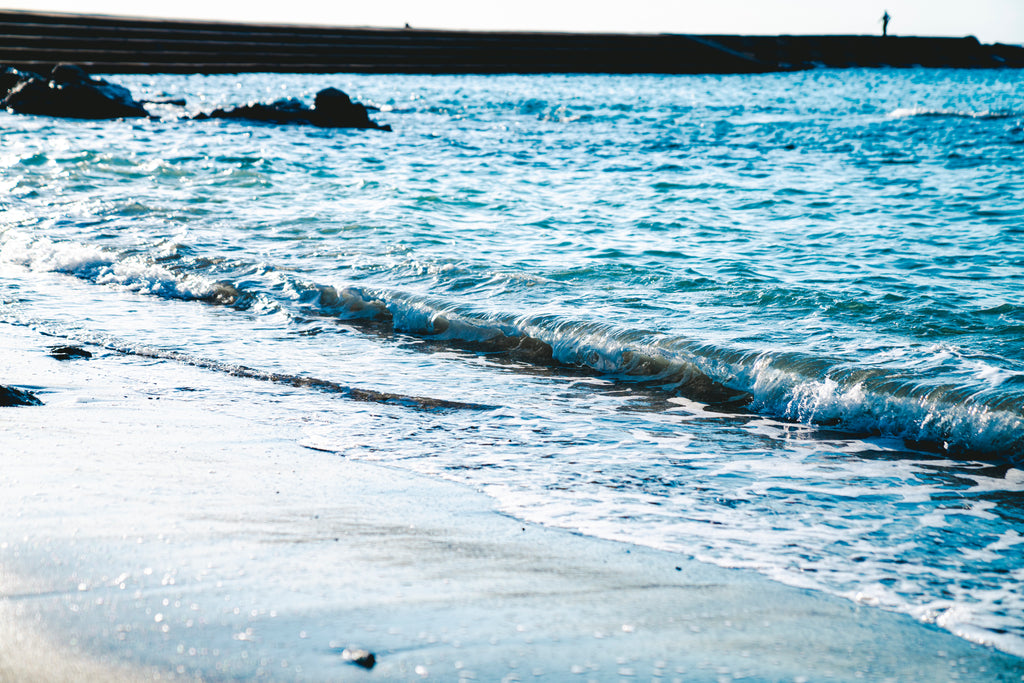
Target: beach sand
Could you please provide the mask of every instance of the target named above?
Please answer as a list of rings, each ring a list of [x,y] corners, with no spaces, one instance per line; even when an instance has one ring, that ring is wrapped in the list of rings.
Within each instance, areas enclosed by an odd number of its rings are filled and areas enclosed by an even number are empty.
[[[0,408],[0,456],[4,493],[0,500],[0,681],[175,680],[521,680],[845,680],[1024,680],[1024,662],[899,615],[776,583],[749,571],[722,569],[673,554],[526,524],[499,513],[489,498],[466,487],[302,447],[300,413],[280,408],[306,391],[226,376],[175,362],[121,355],[92,347],[93,359],[60,361],[47,356],[48,346],[71,342],[0,322],[0,383],[36,391],[44,406]],[[372,670],[345,660],[344,649],[373,652]],[[324,401],[344,424],[347,400],[323,396]]]

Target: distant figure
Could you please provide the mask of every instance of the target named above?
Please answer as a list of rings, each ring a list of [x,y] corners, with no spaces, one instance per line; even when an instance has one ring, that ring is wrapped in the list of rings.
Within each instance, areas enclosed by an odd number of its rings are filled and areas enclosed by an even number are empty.
[[[886,10],[883,14],[881,19],[882,25],[882,33],[883,37],[887,37],[887,31],[888,25],[891,19],[891,17]]]
[[[409,23],[405,23],[404,28],[406,29],[410,29],[412,28]]]

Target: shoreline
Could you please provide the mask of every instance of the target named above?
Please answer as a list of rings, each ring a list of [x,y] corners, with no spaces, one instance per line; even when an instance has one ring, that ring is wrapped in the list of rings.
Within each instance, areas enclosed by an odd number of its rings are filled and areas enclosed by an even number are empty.
[[[251,379],[222,376],[167,360],[126,356],[93,348],[94,358],[62,361],[47,356],[47,347],[71,342],[0,321],[0,383],[32,390],[45,405],[0,408],[0,441],[7,492],[0,504],[5,526],[0,551],[0,680],[84,680],[101,673],[111,680],[364,680],[606,680],[630,677],[707,681],[740,675],[762,680],[947,679],[954,671],[961,680],[1022,680],[1024,661],[899,615],[773,582],[753,572],[718,568],[683,556],[523,523],[497,511],[491,498],[460,485],[298,446],[301,421],[280,411],[273,424],[250,420],[247,402],[303,401],[301,388],[269,388]],[[373,652],[376,666],[367,670],[342,658],[344,649]],[[326,399],[343,422],[346,400]]]

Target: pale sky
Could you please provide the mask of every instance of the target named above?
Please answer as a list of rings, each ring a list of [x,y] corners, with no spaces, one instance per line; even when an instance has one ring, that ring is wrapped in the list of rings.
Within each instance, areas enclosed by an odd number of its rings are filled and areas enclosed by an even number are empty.
[[[143,3],[138,0],[0,0],[2,8],[176,18],[347,26],[401,27],[407,22],[415,28],[672,33],[779,34],[879,34],[881,16],[886,9],[891,16],[890,33],[900,35],[976,36],[981,42],[1024,44],[1024,0],[757,0],[503,0],[274,0],[152,0]]]

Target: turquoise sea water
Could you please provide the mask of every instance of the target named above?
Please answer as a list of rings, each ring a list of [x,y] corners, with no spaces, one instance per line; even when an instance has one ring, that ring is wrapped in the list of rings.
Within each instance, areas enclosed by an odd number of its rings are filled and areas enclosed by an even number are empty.
[[[276,380],[283,411],[263,418],[295,421],[307,446],[469,482],[522,518],[675,551],[888,608],[1024,657],[1024,79],[1018,71],[917,70],[831,71],[749,76],[113,76],[141,98],[187,97],[187,112],[314,93],[332,85],[379,109],[372,115],[394,133],[182,120],[180,107],[153,105],[161,121],[74,121],[0,114],[0,319],[118,350]]]

